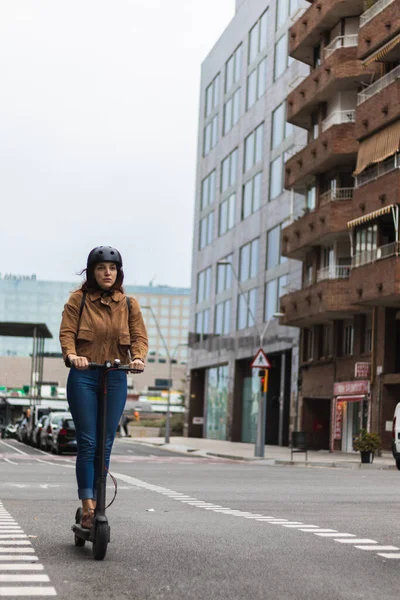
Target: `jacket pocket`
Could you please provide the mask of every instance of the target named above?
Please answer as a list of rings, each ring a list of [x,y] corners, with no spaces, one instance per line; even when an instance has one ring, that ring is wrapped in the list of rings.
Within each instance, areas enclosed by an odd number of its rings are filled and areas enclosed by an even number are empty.
[[[94,333],[91,329],[82,328],[78,331],[77,340],[82,341],[93,341],[94,337]]]
[[[119,345],[122,346],[130,346],[131,342],[129,333],[124,333],[119,335]]]

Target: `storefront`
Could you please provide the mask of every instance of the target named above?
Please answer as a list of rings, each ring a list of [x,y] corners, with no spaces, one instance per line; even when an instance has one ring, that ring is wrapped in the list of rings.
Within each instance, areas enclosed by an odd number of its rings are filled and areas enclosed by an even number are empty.
[[[228,365],[221,366],[210,368],[206,370],[205,398],[205,437],[211,439],[227,440],[227,434],[228,395]]]
[[[340,450],[343,452],[353,452],[353,440],[359,433],[361,429],[367,428],[368,424],[369,397],[370,385],[368,380],[358,380],[360,381],[340,382],[334,384],[333,400],[332,405],[333,413],[332,418],[333,430],[331,436],[331,451]]]

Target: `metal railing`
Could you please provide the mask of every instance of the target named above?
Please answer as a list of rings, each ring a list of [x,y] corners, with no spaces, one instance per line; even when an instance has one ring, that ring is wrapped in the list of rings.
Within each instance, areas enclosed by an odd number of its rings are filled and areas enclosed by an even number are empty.
[[[350,275],[351,266],[330,265],[321,269],[317,271],[317,282],[328,280],[343,279],[348,279]]]
[[[374,5],[363,13],[360,17],[360,28],[362,27],[369,21],[382,11],[389,5],[395,1],[393,0],[378,0]]]
[[[329,117],[322,122],[322,131],[324,132],[332,126],[347,123],[355,123],[355,111],[353,108],[352,110],[338,111],[333,112]]]
[[[328,203],[333,201],[350,200],[353,198],[354,188],[353,187],[349,188],[338,188],[329,190],[325,192],[320,195],[320,205],[324,205]]]
[[[349,35],[345,35],[336,37],[324,50],[324,56],[326,60],[332,53],[338,49],[346,47],[354,47],[358,45],[358,34],[351,34]]]
[[[385,175],[399,168],[400,168],[400,154],[396,152],[396,154],[392,156],[384,161],[368,168],[359,175],[355,176],[355,185],[357,189],[375,180],[380,177]]]
[[[368,250],[358,253],[354,256],[352,261],[353,267],[357,267],[372,263],[376,261],[394,256],[398,256],[400,251],[400,242],[393,242],[386,245]]]
[[[400,78],[400,64],[391,71],[372,84],[366,88],[361,92],[357,94],[357,105],[361,104],[370,98],[375,95],[395,81]]]

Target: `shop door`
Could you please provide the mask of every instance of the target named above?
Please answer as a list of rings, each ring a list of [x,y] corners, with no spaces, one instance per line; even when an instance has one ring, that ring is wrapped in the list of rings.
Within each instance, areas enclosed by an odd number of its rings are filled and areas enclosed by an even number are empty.
[[[342,436],[342,451],[345,452],[350,453],[354,451],[353,446],[353,439],[359,434],[360,428],[360,410],[361,402],[342,402],[342,421],[343,425]]]
[[[243,392],[242,415],[242,425],[241,442],[255,443],[256,439],[257,421],[258,409],[260,397],[260,379],[258,375],[257,369],[253,369],[253,377],[245,377],[243,380]]]

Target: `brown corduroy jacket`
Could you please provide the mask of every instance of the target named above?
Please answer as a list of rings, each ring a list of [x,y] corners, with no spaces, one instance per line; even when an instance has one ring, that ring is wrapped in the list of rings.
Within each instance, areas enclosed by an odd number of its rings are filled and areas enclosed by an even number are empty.
[[[87,293],[84,307],[79,323],[79,315],[83,293],[80,289],[72,294],[64,307],[60,329],[60,341],[64,360],[68,363],[67,358],[70,353],[86,357],[89,362],[103,363],[107,360],[119,359],[123,365],[129,363],[129,349],[132,359],[139,358],[145,360],[148,348],[148,342],[147,333],[138,301],[130,296],[130,313],[128,318],[128,308],[125,294],[119,291],[115,291],[110,295],[102,297],[101,292]]]

